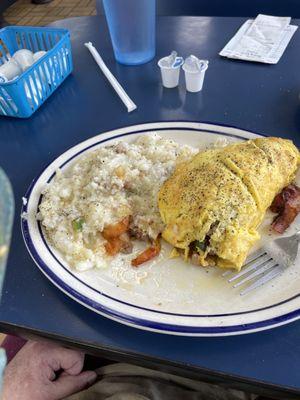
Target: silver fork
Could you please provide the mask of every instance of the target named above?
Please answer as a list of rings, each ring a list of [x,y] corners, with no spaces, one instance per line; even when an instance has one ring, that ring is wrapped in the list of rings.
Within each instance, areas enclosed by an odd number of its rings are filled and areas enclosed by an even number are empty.
[[[242,287],[243,285],[244,289],[239,294],[243,296],[257,288],[262,286],[284,272],[289,267],[295,262],[298,252],[300,240],[300,231],[289,237],[278,238],[265,245],[247,258],[246,262],[242,269],[239,273],[234,273],[231,271],[227,271],[221,276],[228,278],[228,282],[233,284],[233,288]]]

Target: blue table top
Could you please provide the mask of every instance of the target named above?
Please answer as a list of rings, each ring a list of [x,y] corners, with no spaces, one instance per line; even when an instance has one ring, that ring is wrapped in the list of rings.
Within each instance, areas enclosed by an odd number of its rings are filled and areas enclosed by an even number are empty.
[[[16,213],[13,237],[0,309],[0,329],[26,334],[33,333],[67,342],[114,359],[120,359],[165,368],[190,376],[195,376],[242,385],[250,384],[250,389],[278,395],[286,391],[296,398],[300,396],[300,321],[270,331],[235,337],[209,338],[193,338],[175,337],[141,331],[115,323],[88,310],[71,300],[52,285],[35,266],[26,250],[21,236],[18,209],[21,199],[32,179],[51,161],[71,146],[101,132],[123,126],[145,122],[173,120],[204,121],[227,124],[262,133],[291,138],[300,146],[300,31],[296,33],[279,63],[273,66],[220,59],[218,53],[245,20],[238,18],[164,17],[158,19],[157,34],[157,56],[151,63],[136,67],[119,66],[114,60],[105,21],[98,17],[85,17],[59,21],[54,25],[70,29],[73,49],[74,73],[52,97],[28,120],[0,118],[0,162],[13,184],[16,201]],[[210,61],[203,91],[197,94],[186,94],[182,83],[178,89],[164,90],[160,84],[160,77],[156,63],[159,58],[169,53],[174,49],[182,56],[195,54]],[[99,71],[83,43],[92,40],[110,68],[139,107],[129,115]]]

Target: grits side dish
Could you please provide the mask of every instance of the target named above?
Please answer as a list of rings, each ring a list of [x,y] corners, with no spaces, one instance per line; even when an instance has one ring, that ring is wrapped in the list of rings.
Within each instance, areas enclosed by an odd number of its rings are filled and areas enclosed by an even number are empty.
[[[273,204],[274,197],[293,181],[300,161],[298,149],[288,140],[277,138],[260,138],[226,146],[221,149],[213,149],[200,152],[190,160],[177,166],[173,174],[163,184],[159,194],[159,209],[165,228],[162,233],[162,237],[176,248],[186,259],[191,258],[194,263],[204,266],[213,265],[240,270],[252,246],[260,238],[257,229],[265,215],[266,210],[272,205],[273,211],[281,213],[274,221],[273,228],[281,233],[293,220],[299,210],[299,191],[295,186],[285,189],[275,202],[277,204]]]
[[[165,180],[170,177],[176,165],[186,161],[196,154],[197,150],[162,138],[156,134],[139,136],[135,143],[119,142],[109,146],[102,147],[83,156],[77,161],[64,173],[59,170],[44,191],[38,215],[48,239],[53,246],[61,252],[68,264],[79,271],[87,270],[94,267],[98,268],[105,267],[106,262],[109,258],[119,253],[132,253],[132,237],[145,241],[145,250],[132,260],[132,265],[137,266],[157,255],[160,250],[159,236],[164,229],[164,225],[159,213],[157,201],[158,191]]]

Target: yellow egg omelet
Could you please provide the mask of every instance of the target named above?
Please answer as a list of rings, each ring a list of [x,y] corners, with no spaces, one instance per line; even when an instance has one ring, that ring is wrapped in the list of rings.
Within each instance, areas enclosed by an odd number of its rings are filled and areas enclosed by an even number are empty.
[[[275,196],[279,192],[293,180],[300,161],[298,150],[289,139],[271,138],[261,138],[233,144],[220,149],[213,149],[198,153],[188,162],[178,165],[171,177],[163,185],[159,193],[158,203],[161,216],[166,226],[162,234],[163,238],[175,247],[182,250],[187,258],[192,252],[197,254],[199,264],[204,266],[211,265],[240,270],[252,245],[260,238],[257,229]]]

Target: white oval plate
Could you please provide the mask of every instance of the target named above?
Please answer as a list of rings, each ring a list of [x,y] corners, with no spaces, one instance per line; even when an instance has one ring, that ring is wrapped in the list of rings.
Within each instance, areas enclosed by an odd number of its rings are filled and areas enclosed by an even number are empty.
[[[217,269],[205,269],[187,264],[179,259],[168,259],[170,248],[164,243],[160,256],[155,260],[137,269],[132,268],[129,261],[131,256],[119,256],[106,269],[77,272],[71,269],[56,250],[49,244],[36,217],[41,197],[41,193],[46,183],[50,182],[58,168],[65,170],[84,153],[94,150],[118,140],[133,141],[138,135],[156,132],[164,137],[173,139],[180,143],[203,147],[220,137],[235,141],[258,137],[259,135],[235,128],[209,124],[182,122],[166,122],[139,125],[124,128],[101,134],[75,146],[53,161],[32,183],[26,195],[27,202],[22,211],[28,215],[22,219],[22,231],[27,248],[36,264],[52,283],[73,299],[96,312],[114,320],[134,327],[163,333],[190,336],[213,336],[243,334],[272,328],[298,319],[300,315],[300,279],[299,262],[274,281],[246,296],[240,296],[238,289],[233,289]],[[268,237],[268,228],[271,218],[267,216],[262,228],[262,238]]]

